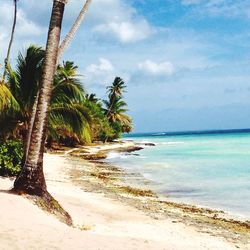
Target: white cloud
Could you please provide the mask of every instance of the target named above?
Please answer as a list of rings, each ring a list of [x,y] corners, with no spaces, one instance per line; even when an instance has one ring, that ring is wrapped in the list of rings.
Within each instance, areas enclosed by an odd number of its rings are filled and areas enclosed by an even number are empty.
[[[16,58],[17,52],[24,47],[27,43],[27,41],[30,41],[34,44],[37,39],[39,40],[41,35],[45,31],[43,27],[29,19],[29,15],[20,7],[18,1],[18,5],[17,18],[16,27],[11,54],[10,62],[14,62],[14,58]],[[0,62],[3,62],[5,56],[7,52],[7,48],[10,37],[13,20],[13,14],[14,10],[12,1],[5,1],[3,4],[1,0],[0,16],[4,17],[0,23],[0,52],[1,50],[0,58]]]
[[[41,27],[33,22],[27,19],[26,15],[21,11],[19,11],[19,13],[17,15],[17,33],[20,37],[31,36],[39,36],[42,32],[46,32],[46,30]]]
[[[136,42],[147,38],[154,32],[154,28],[148,23],[146,19],[140,16],[134,8],[129,5],[124,1],[120,0],[97,0],[90,9],[89,17],[93,25],[92,31],[98,34],[103,35],[110,35],[118,40],[123,43]]]
[[[21,8],[18,8],[17,14],[16,31],[16,35],[20,38],[22,38],[28,36],[35,36],[39,35],[44,31],[41,27],[41,26],[31,21],[24,12]],[[2,34],[9,34],[5,36],[8,36],[10,35],[11,28],[13,20],[13,5],[11,2],[7,2],[3,4],[1,4],[0,15],[0,16],[4,16],[8,18],[4,18],[0,25],[0,29]]]
[[[109,72],[114,70],[113,66],[110,61],[104,58],[99,58],[99,64],[93,64],[89,65],[86,69],[86,71],[92,74],[98,75],[103,73],[104,72]]]
[[[112,22],[96,26],[93,30],[94,31],[105,35],[110,34],[117,38],[119,40],[124,43],[135,42],[147,38],[153,31],[151,27],[149,25],[145,20],[141,20],[135,23],[129,22]]]
[[[147,61],[141,62],[138,65],[139,70],[143,71],[148,74],[153,75],[172,75],[174,72],[174,67],[172,63],[167,61],[162,62],[158,63],[154,62],[150,60],[145,60]]]
[[[86,75],[87,84],[102,85],[107,86],[105,85],[109,84],[114,76],[114,68],[112,64],[108,59],[104,58],[99,58],[99,62],[96,64],[91,64],[85,68],[84,75]]]

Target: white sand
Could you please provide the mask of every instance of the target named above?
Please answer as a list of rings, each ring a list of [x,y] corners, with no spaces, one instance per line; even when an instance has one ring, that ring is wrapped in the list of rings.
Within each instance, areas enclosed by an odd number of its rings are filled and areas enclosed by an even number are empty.
[[[168,250],[175,249],[191,249],[204,250],[202,249],[220,250],[239,249],[233,244],[222,238],[199,232],[193,227],[185,225],[181,223],[174,223],[170,220],[155,220],[147,216],[141,211],[105,197],[101,194],[98,194],[85,192],[73,184],[65,174],[66,170],[70,167],[63,156],[48,154],[45,155],[45,170],[48,189],[51,193],[71,215],[75,225],[82,226],[89,230],[85,231],[69,227],[59,221],[54,217],[44,212],[27,200],[20,196],[12,195],[5,192],[12,186],[12,182],[6,178],[0,178],[0,249],[76,249],[95,250],[99,249],[116,250],[124,249],[128,250],[132,249],[137,250],[153,249],[160,250],[164,249]],[[241,249],[247,249],[247,246],[237,246]]]

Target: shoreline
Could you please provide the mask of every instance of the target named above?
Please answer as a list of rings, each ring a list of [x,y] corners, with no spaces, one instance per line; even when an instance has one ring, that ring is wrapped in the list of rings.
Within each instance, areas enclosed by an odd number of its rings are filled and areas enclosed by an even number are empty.
[[[79,157],[88,162],[94,164],[92,171],[88,177],[88,185],[83,184],[83,180],[77,183],[86,189],[84,191],[93,192],[93,189],[103,192],[109,197],[117,199],[120,194],[121,196],[120,200],[127,204],[145,212],[153,218],[158,219],[174,216],[172,217],[182,222],[182,217],[189,217],[188,222],[190,224],[200,228],[200,224],[204,224],[201,226],[211,227],[209,231],[207,227],[207,232],[211,231],[212,235],[214,230],[218,227],[222,229],[218,234],[223,237],[238,241],[239,237],[243,241],[247,243],[250,235],[250,220],[243,218],[241,218],[235,214],[231,214],[223,210],[210,208],[195,204],[190,204],[179,202],[171,201],[171,198],[160,195],[148,188],[143,187],[143,185],[138,185],[139,181],[145,183],[151,182],[142,176],[135,173],[132,173],[136,180],[133,185],[130,181],[128,185],[124,180],[131,178],[131,174],[119,167],[106,162],[100,161],[105,158],[99,157],[100,153],[104,151],[106,157],[109,152],[131,152],[134,146],[136,152],[139,144],[140,147],[145,146],[141,143],[137,144],[132,141],[124,141],[126,142],[121,142],[117,145],[113,144],[110,148],[107,144],[103,147],[99,145],[94,149],[90,146],[88,151],[90,152],[83,155],[79,154],[79,151],[75,154],[71,152],[70,155],[77,160]],[[141,201],[137,202],[133,198],[144,198],[148,204],[148,207],[141,203]],[[90,183],[89,178],[90,176],[99,180],[98,185],[95,183]],[[114,184],[112,189],[106,187],[115,181],[119,183]],[[84,173],[78,173],[78,175],[82,175],[84,178]],[[120,177],[116,176],[118,171]],[[183,221],[187,224],[187,219]],[[126,195],[133,196],[128,198]],[[87,150],[85,146],[83,150]],[[89,153],[91,157],[87,157]],[[116,175],[115,179],[112,175]],[[157,206],[157,210],[153,208]],[[124,145],[121,148],[120,144]],[[155,146],[149,144],[148,146]],[[97,170],[98,167],[101,171]],[[228,235],[228,229],[230,232]],[[239,232],[242,235],[238,235]]]
[[[226,211],[213,209],[212,208],[170,201],[168,197],[159,196],[159,195],[150,189],[146,189],[140,185],[133,186],[130,182],[129,186],[122,179],[131,178],[131,174],[120,168],[111,164],[97,160],[80,159],[75,156],[71,156],[66,160],[77,162],[75,165],[80,164],[86,161],[89,163],[88,170],[78,169],[71,170],[70,175],[74,182],[81,186],[85,191],[90,192],[104,193],[107,197],[119,200],[144,212],[153,218],[159,220],[169,217],[180,222],[180,221],[199,228],[206,226],[206,232],[214,233],[214,230],[220,228],[217,234],[228,239],[229,238],[237,243],[240,237],[243,242],[247,243],[250,235],[250,222],[247,220],[241,220],[236,216],[227,213]],[[144,177],[132,174],[132,179],[134,176],[137,182],[148,182]],[[75,180],[74,176],[78,176],[78,180]],[[105,175],[104,173],[109,173]]]
[[[80,148],[75,148],[67,152],[66,150],[66,155],[69,155],[78,158],[78,157],[84,160],[100,165],[105,165],[119,169],[119,171],[123,171],[125,176],[129,173],[118,165],[118,166],[111,163],[101,161],[108,156],[108,153],[129,153],[138,151],[143,149],[147,146],[155,146],[155,143],[145,142],[146,143],[140,142],[135,142],[132,140],[124,140],[126,141],[113,142],[108,145],[100,145],[100,144],[93,146],[83,146]],[[209,205],[205,206],[198,204],[190,202],[182,202],[176,201],[170,197],[166,195],[157,193],[149,187],[145,187],[139,185],[138,187],[144,189],[142,188],[150,189],[154,195],[163,200],[170,203],[187,207],[190,207],[190,211],[194,208],[199,209],[206,211],[210,211],[210,213],[214,213],[221,214],[224,219],[233,220],[241,222],[248,222],[250,228],[250,219],[246,215],[240,214],[235,213],[221,208],[210,207]],[[152,181],[146,178],[140,174],[133,172],[129,174],[135,175],[139,175],[137,182],[142,182],[147,185],[151,183]],[[139,183],[132,183],[134,184],[129,183],[129,185],[135,185]]]
[[[153,191],[140,188],[140,185],[135,187],[127,185],[126,179],[131,178],[137,183],[147,181],[141,176],[128,172],[116,166],[95,160],[82,159],[78,156],[70,156],[70,154],[80,148],[49,154],[45,154],[44,169],[49,192],[53,195],[72,217],[74,224],[74,228],[69,228],[52,216],[45,213],[25,199],[20,196],[11,195],[6,193],[13,181],[7,178],[0,178],[0,200],[4,202],[0,208],[0,212],[6,216],[0,223],[0,239],[4,249],[19,249],[12,247],[11,242],[17,240],[18,244],[28,247],[36,246],[37,237],[41,248],[52,249],[65,249],[74,245],[74,249],[82,249],[83,245],[87,249],[156,249],[218,249],[249,249],[250,244],[249,239],[250,232],[249,225],[231,220],[218,218],[218,214],[213,210],[199,208],[162,200]],[[122,147],[120,143],[109,146],[113,149]],[[104,148],[100,145],[94,151],[102,150]],[[125,151],[128,144],[122,144]],[[104,149],[107,150],[107,144]],[[17,208],[13,207],[14,203]]]

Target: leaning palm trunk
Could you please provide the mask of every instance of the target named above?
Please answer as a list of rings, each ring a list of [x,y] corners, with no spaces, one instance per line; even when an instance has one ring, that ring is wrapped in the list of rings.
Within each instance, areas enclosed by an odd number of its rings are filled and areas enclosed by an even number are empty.
[[[58,66],[61,57],[67,47],[72,39],[74,35],[80,26],[84,18],[87,11],[92,0],[86,0],[86,1],[78,16],[67,35],[65,37],[60,46],[58,51],[57,62],[55,66],[55,71],[57,68],[57,64]],[[32,114],[29,126],[28,134],[26,139],[25,144],[24,150],[25,158],[26,160],[26,156],[29,149],[30,142],[31,130],[32,130],[37,106],[37,99],[36,102],[35,102],[32,110]]]
[[[2,81],[3,81],[4,83],[5,79],[7,72],[7,66],[9,62],[10,53],[13,41],[16,24],[17,12],[17,0],[14,0],[14,18],[12,28],[11,35],[8,48],[6,57],[4,63],[5,63],[3,75]]]
[[[69,44],[79,27],[80,27],[81,23],[85,17],[85,15],[88,10],[90,4],[92,0],[86,0],[86,1],[78,16],[70,30],[62,42],[59,48],[58,54],[57,63],[58,64],[63,53]]]
[[[39,90],[35,99],[35,101],[32,108],[32,111],[28,127],[28,130],[26,138],[24,138],[24,148],[23,153],[24,151],[24,156],[25,162],[26,162],[29,149],[30,144],[30,140],[33,127],[36,113],[38,102]]]
[[[49,29],[48,33],[48,37],[41,79],[41,83],[35,117],[32,129],[28,151],[24,165],[21,172],[14,183],[14,190],[30,194],[41,195],[45,194],[47,191],[43,170],[43,157],[47,126],[48,118],[48,109],[51,97],[53,79],[55,72],[55,67],[57,59],[58,48],[60,40],[61,28],[62,21],[66,0],[54,0],[53,5]]]

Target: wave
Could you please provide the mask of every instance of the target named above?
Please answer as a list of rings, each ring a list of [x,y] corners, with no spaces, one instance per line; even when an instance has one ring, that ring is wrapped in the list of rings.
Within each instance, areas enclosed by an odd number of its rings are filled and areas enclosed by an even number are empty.
[[[153,146],[157,143],[151,141],[145,140],[139,140],[141,141],[136,141],[136,144],[146,146]]]
[[[158,132],[160,133],[154,133],[150,135],[152,136],[162,136],[166,135],[166,132]]]
[[[174,141],[170,142],[161,142],[156,144],[163,145],[172,145],[183,144],[186,142],[180,141]]]
[[[147,179],[152,179],[152,174],[148,173],[142,173],[143,177]]]
[[[106,159],[113,159],[117,158],[124,159],[128,157],[129,156],[123,153],[113,152],[109,152],[107,155]]]

